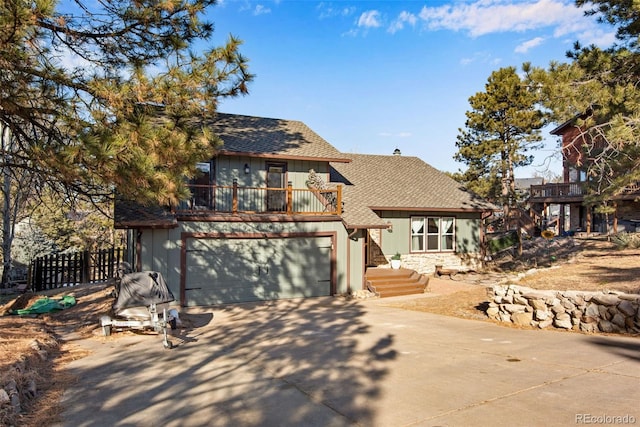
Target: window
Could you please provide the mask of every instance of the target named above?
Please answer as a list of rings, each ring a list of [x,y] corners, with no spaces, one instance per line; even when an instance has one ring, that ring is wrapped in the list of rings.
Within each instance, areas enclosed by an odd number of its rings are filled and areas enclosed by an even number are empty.
[[[411,248],[412,252],[436,251],[455,251],[455,217],[411,217]]]
[[[411,219],[411,252],[420,252],[424,251],[424,223],[425,219],[421,217],[415,217]]]

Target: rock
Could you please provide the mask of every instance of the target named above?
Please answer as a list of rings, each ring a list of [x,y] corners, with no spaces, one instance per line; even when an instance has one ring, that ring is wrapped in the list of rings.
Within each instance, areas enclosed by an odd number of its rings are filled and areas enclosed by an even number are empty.
[[[501,304],[505,301],[503,301],[503,296],[497,295],[493,298],[493,302],[498,303],[496,304]]]
[[[529,301],[525,298],[520,295],[514,295],[514,297],[513,302],[516,304],[525,305],[525,306],[529,305]]]
[[[499,320],[503,322],[511,322],[511,316],[507,313],[502,312],[500,313],[499,314]]]
[[[597,304],[593,303],[589,303],[586,308],[585,312],[585,316],[594,317],[600,317],[600,312]]]
[[[622,300],[618,305],[618,310],[622,313],[627,316],[632,316],[636,314],[637,310],[637,306],[634,307],[634,304],[630,301],[626,300]]]
[[[551,307],[551,311],[557,315],[558,314],[565,313],[566,311],[564,307],[560,304],[557,304]]]
[[[610,321],[603,319],[601,319],[598,323],[598,327],[600,331],[607,333],[615,332],[614,331],[614,326]]]
[[[545,310],[546,312],[547,306],[544,300],[542,299],[530,299],[529,304],[536,310]]]
[[[613,294],[596,294],[592,296],[591,301],[593,301],[601,305],[611,306],[616,305],[620,302],[620,298],[617,295]]]
[[[0,406],[1,406],[6,403],[8,403],[10,402],[10,398],[8,394],[4,388],[0,388]]]
[[[526,298],[530,300],[538,299],[542,299],[543,300],[549,297],[549,293],[548,292],[538,291],[526,291],[528,292],[523,292],[522,295]]]
[[[561,304],[565,309],[567,312],[571,312],[575,310],[577,306],[570,301],[571,300],[565,299],[561,302]]]
[[[606,306],[602,305],[598,305],[599,315],[602,319],[609,320],[611,319],[611,315],[608,310]]]
[[[534,315],[536,320],[542,321],[548,319],[550,316],[550,312],[545,309],[543,310],[535,310]]]
[[[599,317],[597,316],[590,316],[584,315],[583,317],[582,315],[581,321],[582,323],[595,324],[597,325]]]
[[[598,331],[598,327],[597,323],[589,323],[581,322],[580,325],[580,330],[583,332],[590,333],[594,333]]]
[[[550,317],[549,318],[543,321],[539,322],[538,327],[541,329],[547,328],[553,324],[553,319],[554,318]]]
[[[501,296],[505,296],[507,293],[506,287],[502,286],[496,286],[492,288],[495,295]]]
[[[548,306],[554,306],[560,304],[560,300],[556,297],[550,296],[546,298],[545,301]]]
[[[621,328],[626,328],[626,319],[624,315],[620,313],[616,313],[611,319],[611,323]]]
[[[503,304],[502,306],[503,310],[508,311],[506,312],[512,313],[525,312],[527,306],[518,304]]]
[[[489,318],[497,320],[499,311],[498,307],[489,307],[486,311],[486,313]]]
[[[14,414],[21,414],[22,412],[19,393],[15,379],[10,379],[5,386],[6,393],[8,394],[10,401],[10,405],[12,406]]]
[[[521,326],[530,326],[533,319],[533,313],[529,312],[515,312],[517,313],[513,313],[511,317],[511,321],[515,324]]]
[[[571,317],[566,313],[558,313],[555,318],[553,322],[554,326],[560,328],[567,329],[571,329],[573,325],[571,319]]]

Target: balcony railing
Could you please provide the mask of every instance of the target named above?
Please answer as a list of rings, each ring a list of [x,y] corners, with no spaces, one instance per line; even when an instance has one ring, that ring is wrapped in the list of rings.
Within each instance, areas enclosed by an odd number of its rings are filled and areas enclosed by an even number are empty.
[[[541,185],[533,185],[530,189],[530,199],[555,199],[559,201],[563,199],[569,199],[573,200],[580,199],[587,195],[587,190],[586,183],[582,182],[577,183],[553,183]],[[625,187],[617,196],[623,198],[632,196],[640,193],[640,183],[635,183]]]
[[[321,190],[305,188],[293,188],[291,184],[284,188],[252,187],[240,187],[235,181],[232,186],[202,185],[189,185],[192,195],[190,200],[182,202],[176,209],[178,213],[203,213],[207,212],[226,213],[259,213],[297,215],[342,215],[342,187],[338,186],[334,189]]]
[[[549,183],[551,184],[539,185],[531,185],[530,196],[532,198],[548,198],[571,197],[579,197],[585,195],[584,183]]]

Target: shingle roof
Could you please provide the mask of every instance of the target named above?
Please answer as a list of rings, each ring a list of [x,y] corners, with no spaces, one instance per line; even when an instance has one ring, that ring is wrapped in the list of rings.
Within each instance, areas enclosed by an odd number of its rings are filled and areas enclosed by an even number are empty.
[[[114,207],[114,224],[115,228],[135,228],[139,227],[152,228],[173,228],[177,226],[177,221],[174,215],[167,208],[158,206],[145,206],[136,202],[124,200],[117,198]]]
[[[369,226],[376,227],[386,225],[372,210],[448,211],[453,212],[468,211],[477,212],[496,209],[496,207],[466,190],[456,181],[416,157],[381,155],[346,154],[353,162],[341,164],[332,163],[331,181],[345,184],[343,197],[345,210],[343,218],[349,229]]]
[[[224,144],[219,151],[220,154],[242,154],[285,158],[312,159],[337,162],[349,161],[343,154],[303,123],[299,121],[266,118],[222,113],[216,113],[216,116],[210,124],[212,131],[221,138]]]

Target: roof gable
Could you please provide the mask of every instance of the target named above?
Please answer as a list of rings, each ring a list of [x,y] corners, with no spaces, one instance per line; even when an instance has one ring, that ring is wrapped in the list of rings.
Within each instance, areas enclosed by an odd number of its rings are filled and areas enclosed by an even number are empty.
[[[346,154],[353,161],[348,164],[331,164],[331,182],[344,184],[345,223],[363,226],[362,221],[373,219],[367,214],[365,219],[365,210],[383,210],[480,212],[497,208],[478,196],[468,191],[452,178],[429,165],[419,158],[393,155],[378,155]]]
[[[266,118],[222,113],[216,113],[215,118],[208,124],[213,132],[222,140],[224,145],[219,150],[220,154],[246,155],[256,157],[263,157],[301,159],[320,160],[336,162],[346,162],[350,161],[343,154],[303,123],[299,121]]]

